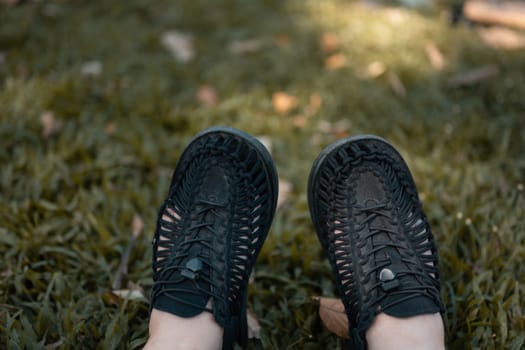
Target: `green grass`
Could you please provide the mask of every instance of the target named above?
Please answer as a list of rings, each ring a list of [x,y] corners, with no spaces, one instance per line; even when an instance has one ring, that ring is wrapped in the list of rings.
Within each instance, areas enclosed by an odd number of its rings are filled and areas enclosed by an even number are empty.
[[[0,6],[0,342],[7,348],[141,348],[147,337],[148,299],[127,301],[113,297],[110,292],[122,256],[131,239],[131,222],[135,213],[144,219],[145,229],[132,250],[124,286],[131,282],[143,289],[148,297],[152,282],[150,243],[158,209],[165,196],[171,172],[181,151],[195,132],[210,125],[228,125],[271,139],[280,177],[294,185],[289,201],[280,208],[255,269],[248,302],[263,327],[261,340],[251,342],[251,348],[298,349],[343,348],[345,343],[323,328],[311,295],[335,296],[333,279],[310,222],[305,194],[306,178],[315,157],[323,147],[343,136],[370,132],[389,139],[404,155],[415,178],[440,249],[444,299],[447,307],[447,342],[449,349],[520,349],[525,343],[525,193],[525,97],[525,51],[502,51],[486,47],[468,26],[450,27],[436,9],[427,11],[368,9],[343,0],[235,1],[78,1],[26,1],[15,7]],[[194,34],[195,59],[187,64],[177,63],[160,42],[161,35],[170,29]],[[448,79],[453,75],[488,64],[499,65],[499,76],[462,88],[449,88]],[[318,46],[324,32],[336,33],[342,44],[336,52],[346,55],[348,65],[332,72],[324,68],[325,53]],[[298,106],[286,116],[277,115],[272,106],[272,94],[281,90],[298,98]],[[425,54],[425,44],[434,41],[447,60],[443,71],[432,68]],[[233,41],[259,38],[261,46],[256,52],[236,54],[227,49]],[[219,98],[215,106],[202,105],[194,95],[204,83],[215,87]],[[49,110],[62,127],[48,138],[42,136],[41,115]],[[368,64],[380,60],[388,70],[375,79],[366,75]],[[84,63],[98,60],[103,67],[99,76],[81,74]],[[406,97],[398,96],[389,81],[394,74],[405,85]],[[321,95],[322,106],[314,111],[308,104],[311,94]],[[294,126],[295,115],[309,116],[304,127]]]

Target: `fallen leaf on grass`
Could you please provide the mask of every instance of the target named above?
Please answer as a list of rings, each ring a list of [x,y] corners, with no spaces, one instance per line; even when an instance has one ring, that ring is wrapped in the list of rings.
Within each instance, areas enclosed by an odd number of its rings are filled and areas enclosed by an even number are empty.
[[[289,46],[291,41],[289,36],[285,34],[278,34],[274,39],[276,45],[283,47]]]
[[[340,337],[348,339],[349,337],[348,331],[349,329],[348,318],[345,311],[344,306],[341,300],[336,298],[316,297],[312,298],[319,303],[319,315],[325,327],[330,331]]]
[[[393,8],[387,8],[383,11],[382,11],[385,15],[386,19],[395,24],[404,24],[407,22],[409,15],[409,10],[401,8],[397,8],[391,7]]]
[[[344,54],[338,53],[336,54],[330,55],[330,56],[326,58],[324,64],[326,69],[329,70],[336,70],[345,67],[347,64],[347,58]]]
[[[484,43],[491,47],[508,50],[519,49],[525,48],[525,36],[521,34],[514,30],[507,28],[499,26],[495,26],[487,28],[481,28],[477,30],[480,37]]]
[[[307,125],[308,119],[308,118],[303,115],[299,114],[300,115],[295,115],[293,118],[293,125],[298,128],[302,129],[303,128]]]
[[[369,76],[373,78],[376,78],[382,75],[386,70],[386,65],[383,63],[379,61],[375,61],[370,63],[367,67],[367,71]]]
[[[83,64],[81,68],[81,74],[87,76],[98,76],[101,74],[102,70],[102,63],[98,61],[88,61]]]
[[[352,127],[352,122],[347,119],[342,119],[334,123],[324,120],[319,121],[317,128],[321,133],[328,134],[333,136],[339,139],[348,136]]]
[[[52,350],[57,349],[61,347],[62,347],[63,343],[63,339],[61,339],[57,341],[56,342],[45,345],[44,348],[46,350]]]
[[[143,292],[138,289],[122,289],[118,290],[113,290],[111,293],[118,297],[122,299],[129,300],[135,300],[144,299],[145,297],[143,293]]]
[[[477,68],[472,69],[458,74],[452,77],[448,80],[448,85],[451,87],[459,87],[473,85],[479,82],[493,77],[499,75],[499,67],[494,64],[490,64],[492,65],[487,65]]]
[[[507,1],[496,1],[474,0],[465,1],[463,8],[463,13],[468,20],[475,22],[479,22],[489,24],[493,24],[502,25],[519,28],[525,28],[525,3],[522,1],[515,1],[511,0]]]
[[[392,89],[396,94],[397,95],[402,98],[406,97],[406,89],[404,85],[398,75],[394,73],[390,73],[388,77],[389,78],[389,82]]]
[[[131,281],[128,281],[126,287],[126,288],[111,289],[108,293],[105,293],[104,298],[109,302],[113,304],[118,304],[120,300],[139,300],[145,302],[147,302],[143,288],[137,284]]]
[[[318,112],[322,105],[323,100],[321,95],[318,93],[314,93],[310,95],[309,102],[309,108],[308,115],[314,115]]]
[[[60,121],[56,119],[53,112],[49,111],[46,111],[41,114],[40,119],[41,124],[42,128],[42,136],[46,139],[53,135],[57,134],[61,129],[62,125]]]
[[[285,115],[293,109],[298,105],[298,99],[294,96],[288,94],[284,92],[277,92],[272,95],[272,104],[274,109],[277,113],[281,115]]]
[[[198,101],[204,105],[211,106],[215,106],[218,102],[218,97],[216,89],[213,86],[209,85],[204,85],[200,87],[199,88],[197,92],[197,97]]]
[[[136,238],[142,233],[144,226],[143,220],[142,219],[140,215],[136,214],[134,214],[132,221],[132,235],[135,239]]]
[[[322,50],[326,52],[332,52],[340,48],[340,41],[337,35],[336,34],[327,32],[328,33],[323,33],[323,34],[320,39],[320,45]]]
[[[425,51],[428,59],[433,68],[434,68],[439,71],[443,69],[445,65],[445,59],[442,53],[439,49],[434,42],[430,41],[425,44]]]
[[[108,135],[113,135],[115,133],[116,129],[116,123],[113,121],[111,121],[107,123],[104,128],[104,132]]]
[[[247,314],[248,332],[248,339],[260,339],[261,326],[260,325],[257,319],[255,314],[254,314],[249,310],[247,310]]]
[[[279,208],[285,203],[288,201],[293,188],[293,186],[289,181],[279,178],[278,183],[279,190],[277,204],[277,208]]]
[[[332,133],[333,130],[332,123],[328,121],[323,119],[324,120],[320,120],[317,126],[317,130],[325,134],[329,134]]]
[[[188,63],[194,58],[195,54],[193,42],[194,40],[193,35],[176,31],[168,31],[162,35],[161,40],[163,45],[179,63]]]
[[[231,53],[238,54],[253,53],[259,51],[262,47],[264,43],[265,42],[261,39],[257,38],[256,39],[238,40],[234,41],[229,45],[229,49]]]

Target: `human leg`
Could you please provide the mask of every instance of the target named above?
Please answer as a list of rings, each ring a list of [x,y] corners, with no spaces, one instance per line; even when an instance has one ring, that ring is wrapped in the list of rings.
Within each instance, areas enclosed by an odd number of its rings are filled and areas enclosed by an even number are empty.
[[[389,347],[393,343],[375,341],[377,335],[390,335],[409,341],[409,336],[403,338],[401,331],[416,323],[421,326],[429,326],[428,340],[443,345],[443,324],[429,315],[444,314],[444,307],[440,298],[440,287],[437,251],[429,225],[418,198],[417,191],[407,166],[397,151],[383,139],[371,136],[361,136],[340,141],[329,146],[320,154],[313,166],[309,181],[308,196],[311,216],[320,241],[328,255],[349,320],[351,341],[356,349],[382,345],[373,349],[411,349],[407,342],[401,347]],[[435,344],[428,344],[425,348],[429,348]]]
[[[219,342],[210,340],[221,339],[223,349],[230,349],[236,341],[245,346],[247,336],[246,303],[247,284],[253,265],[268,232],[275,210],[277,195],[277,175],[271,157],[263,145],[251,136],[231,128],[212,128],[199,133],[181,155],[172,179],[168,197],[160,209],[153,244],[153,263],[154,279],[148,348],[163,348],[160,344],[171,343],[171,348],[182,348],[180,344],[188,344],[187,348],[202,348],[206,345],[222,347]]]
[[[222,348],[223,336],[223,328],[216,322],[211,313],[205,312],[199,314],[193,317],[185,318],[166,312],[155,309],[151,311],[149,327],[150,332],[148,341],[144,349],[149,350],[177,349],[182,350],[196,349],[203,350],[219,350]]]
[[[409,349],[441,350],[445,349],[444,342],[444,329],[442,317],[439,313],[429,314],[424,314],[411,317],[403,318],[394,317],[384,313],[380,313],[375,318],[371,326],[366,332],[366,339],[369,350]]]

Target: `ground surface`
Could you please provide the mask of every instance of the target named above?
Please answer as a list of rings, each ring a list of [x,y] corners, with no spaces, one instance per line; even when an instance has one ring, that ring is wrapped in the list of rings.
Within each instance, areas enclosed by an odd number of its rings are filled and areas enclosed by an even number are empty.
[[[167,190],[169,178],[182,148],[196,131],[215,124],[235,126],[269,141],[282,181],[293,188],[277,214],[267,242],[257,263],[248,301],[262,327],[261,339],[250,343],[251,348],[278,349],[342,349],[345,343],[322,326],[312,295],[334,296],[333,280],[310,223],[305,194],[306,178],[317,152],[338,138],[363,133],[377,134],[390,140],[402,152],[413,172],[440,249],[444,299],[447,306],[447,341],[450,349],[520,349],[525,340],[525,192],[525,51],[505,51],[485,46],[469,25],[450,26],[439,10],[418,11],[360,5],[344,1],[131,1],[26,1],[13,7],[0,4],[0,343],[10,348],[141,348],[147,336],[148,298],[151,285],[150,244],[157,210]],[[109,293],[119,275],[119,265],[132,237],[134,215],[136,231],[142,220],[145,229],[134,245],[120,289],[143,290],[146,297],[121,298]],[[456,86],[467,71],[488,65],[488,78]],[[171,32],[179,51],[171,53],[161,39]]]

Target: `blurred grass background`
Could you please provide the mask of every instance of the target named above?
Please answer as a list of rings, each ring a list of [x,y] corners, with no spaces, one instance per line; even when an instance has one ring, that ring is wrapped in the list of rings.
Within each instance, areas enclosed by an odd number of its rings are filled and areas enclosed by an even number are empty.
[[[212,1],[21,1],[15,6],[0,5],[0,347],[10,349],[80,349],[141,348],[147,337],[149,291],[152,283],[150,243],[158,209],[165,196],[171,173],[181,151],[195,132],[212,125],[230,125],[267,139],[283,182],[292,188],[279,211],[255,269],[248,303],[262,326],[261,339],[251,341],[250,348],[277,349],[343,349],[346,343],[323,328],[312,295],[336,296],[329,266],[323,255],[309,219],[305,190],[310,165],[322,148],[339,138],[362,133],[377,134],[390,140],[404,155],[414,175],[440,249],[444,299],[447,306],[447,344],[450,349],[521,349],[525,340],[525,198],[525,54],[524,50],[500,50],[486,46],[468,24],[449,25],[443,1],[421,10],[386,4],[328,0]],[[144,231],[132,249],[122,289],[142,290],[146,297],[125,299],[110,293],[122,258],[131,240],[133,216],[143,218]],[[185,64],[177,60],[163,44],[163,35],[182,32],[195,54]],[[451,86],[450,78],[487,64],[498,68],[495,76],[461,87]],[[442,67],[428,60],[429,42],[443,55]]]

